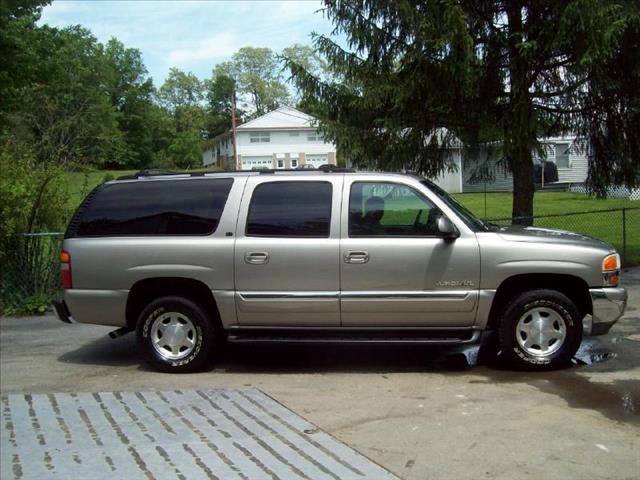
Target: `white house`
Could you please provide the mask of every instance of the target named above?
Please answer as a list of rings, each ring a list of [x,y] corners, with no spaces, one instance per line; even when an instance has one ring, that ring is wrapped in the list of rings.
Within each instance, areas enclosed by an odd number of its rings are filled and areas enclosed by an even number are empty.
[[[506,170],[499,153],[488,148],[483,148],[473,157],[464,154],[457,145],[452,153],[452,162],[456,168],[454,172],[446,172],[433,181],[450,193],[494,191],[513,191],[513,178],[511,173]],[[558,171],[558,181],[553,183],[569,186],[573,184],[582,184],[586,181],[588,170],[588,161],[585,150],[576,144],[576,136],[563,136],[540,139],[546,153],[546,160],[555,163]],[[534,157],[539,160],[535,154]]]
[[[334,144],[325,141],[315,127],[315,118],[291,107],[282,107],[254,119],[237,127],[237,154],[239,164],[242,170],[250,170],[256,168],[271,168],[275,169],[296,168],[302,165],[311,165],[317,167],[327,164],[336,165],[336,148]],[[213,140],[203,154],[203,162],[205,166],[215,165],[225,169],[235,169],[231,131]]]

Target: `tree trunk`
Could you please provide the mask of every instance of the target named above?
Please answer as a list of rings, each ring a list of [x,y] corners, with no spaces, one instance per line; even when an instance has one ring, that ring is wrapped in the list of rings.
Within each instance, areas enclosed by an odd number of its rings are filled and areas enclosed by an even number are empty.
[[[529,69],[528,60],[523,57],[520,43],[525,36],[523,34],[522,1],[511,0],[505,4],[509,27],[509,46],[510,94],[508,119],[505,125],[505,150],[510,160],[509,164],[513,175],[513,197],[512,218],[513,224],[532,225],[534,188],[533,177],[532,151],[536,133],[536,120],[532,100],[529,93]]]
[[[525,144],[529,142],[523,142],[524,144],[516,152],[512,161],[513,179],[513,195],[512,220],[514,224],[529,225],[533,225],[533,205],[534,191],[533,174],[532,151],[531,147]]]

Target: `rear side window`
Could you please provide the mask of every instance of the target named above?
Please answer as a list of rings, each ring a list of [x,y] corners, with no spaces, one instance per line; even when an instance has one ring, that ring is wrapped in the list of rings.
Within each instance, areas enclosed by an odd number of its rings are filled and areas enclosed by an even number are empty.
[[[205,235],[213,233],[216,229],[233,182],[233,179],[200,179],[196,180],[169,180],[111,184],[100,188],[86,206],[82,207],[74,221],[77,236],[186,235]]]
[[[246,232],[246,236],[293,237],[328,237],[330,230],[332,191],[332,185],[328,182],[269,182],[257,186],[253,193],[248,214]]]

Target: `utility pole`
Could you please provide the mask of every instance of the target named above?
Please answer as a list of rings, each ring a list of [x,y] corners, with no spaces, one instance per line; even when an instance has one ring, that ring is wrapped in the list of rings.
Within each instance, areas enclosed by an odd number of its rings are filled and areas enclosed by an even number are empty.
[[[232,93],[232,103],[231,107],[232,119],[232,133],[233,151],[235,170],[239,170],[241,169],[238,163],[237,145],[236,124],[236,101],[235,88]]]

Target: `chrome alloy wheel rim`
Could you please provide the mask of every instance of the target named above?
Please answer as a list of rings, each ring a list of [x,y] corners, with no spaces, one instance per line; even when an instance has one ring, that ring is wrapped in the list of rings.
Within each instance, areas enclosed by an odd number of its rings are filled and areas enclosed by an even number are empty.
[[[526,312],[519,320],[516,327],[516,336],[519,345],[527,354],[538,357],[546,357],[551,355],[560,349],[565,342],[567,329],[565,322],[561,315],[552,309],[543,307],[536,307]]]
[[[182,314],[177,312],[167,312],[156,318],[151,327],[151,338],[153,346],[157,353],[162,357],[169,360],[179,360],[184,358],[191,354],[195,348],[197,337],[196,328],[189,318]]]

